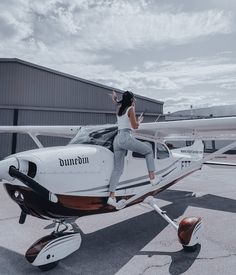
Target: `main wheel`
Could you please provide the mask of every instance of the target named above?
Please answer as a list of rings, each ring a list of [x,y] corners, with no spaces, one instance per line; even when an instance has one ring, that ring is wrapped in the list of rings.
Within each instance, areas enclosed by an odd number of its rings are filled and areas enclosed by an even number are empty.
[[[184,250],[188,252],[194,252],[197,248],[198,243],[199,245],[200,237],[200,233],[201,229],[202,221],[200,217],[187,217],[189,218],[185,218],[180,222],[178,230],[178,236],[179,240],[182,245]]]
[[[60,261],[57,261],[47,264],[39,266],[37,267],[42,271],[48,271],[56,267],[59,262]]]

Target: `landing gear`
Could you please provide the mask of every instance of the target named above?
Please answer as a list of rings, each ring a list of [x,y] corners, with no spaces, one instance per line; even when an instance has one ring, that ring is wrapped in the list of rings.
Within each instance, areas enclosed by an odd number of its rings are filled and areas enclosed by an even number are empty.
[[[57,265],[59,261],[79,249],[82,240],[81,235],[76,226],[67,222],[60,220],[61,221],[56,221],[56,225],[55,229],[51,234],[44,237],[35,242],[27,251],[25,255],[26,258],[32,265],[37,266],[43,271],[47,271],[53,268]],[[68,230],[70,226],[72,229]],[[59,229],[63,226],[63,229]]]
[[[189,217],[181,220],[181,221],[178,228],[178,236],[179,240],[183,247],[183,249],[187,252],[194,252],[197,248],[199,241],[200,232],[202,227],[202,221],[200,217]]]
[[[197,249],[199,242],[199,238],[202,225],[202,221],[200,217],[191,217],[185,218],[181,221],[179,225],[178,225],[172,220],[167,216],[166,212],[162,210],[158,207],[156,203],[156,199],[151,196],[149,196],[143,201],[148,204],[159,214],[170,224],[176,229],[178,236],[179,241],[186,252],[193,252]]]

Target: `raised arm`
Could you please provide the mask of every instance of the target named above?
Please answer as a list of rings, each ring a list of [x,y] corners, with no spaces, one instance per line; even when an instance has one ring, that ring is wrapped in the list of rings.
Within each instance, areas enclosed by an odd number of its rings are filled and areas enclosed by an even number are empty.
[[[137,120],[135,110],[133,106],[129,109],[128,115],[131,123],[132,128],[134,129],[138,129],[139,126],[142,121],[143,118],[142,118],[139,120]]]

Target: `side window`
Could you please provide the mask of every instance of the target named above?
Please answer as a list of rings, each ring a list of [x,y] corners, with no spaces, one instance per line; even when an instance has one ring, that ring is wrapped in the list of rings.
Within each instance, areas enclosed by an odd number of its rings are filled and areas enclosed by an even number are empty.
[[[164,159],[169,157],[169,153],[166,147],[163,145],[159,143],[157,143],[156,146],[157,146],[156,149],[157,147],[156,154],[156,158],[159,159]]]
[[[154,142],[152,142],[145,140],[137,139],[140,141],[147,144],[148,146],[152,147],[153,152],[154,154],[155,146]],[[141,154],[136,152],[132,152],[132,156],[135,158],[145,158],[145,156]]]

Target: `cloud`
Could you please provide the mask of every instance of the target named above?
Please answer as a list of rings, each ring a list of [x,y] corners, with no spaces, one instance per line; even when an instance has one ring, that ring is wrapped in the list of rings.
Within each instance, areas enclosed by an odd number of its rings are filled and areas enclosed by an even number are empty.
[[[236,63],[229,57],[221,56],[185,58],[181,60],[156,61],[155,54],[160,50],[167,48],[175,50],[176,46],[192,44],[197,41],[202,40],[206,43],[214,36],[231,34],[234,30],[233,24],[234,16],[232,12],[214,9],[205,10],[194,12],[184,12],[176,6],[168,6],[149,0],[122,0],[118,1],[108,0],[73,0],[69,1],[57,0],[44,0],[40,1],[32,0],[0,1],[0,57],[16,57],[61,71],[123,89],[131,89],[140,94],[165,101],[171,107],[172,101],[181,98],[186,105],[195,100],[195,96],[198,86],[207,85],[230,91],[235,87],[235,79]],[[152,58],[145,58],[144,64],[135,64],[135,53],[144,54],[152,50]],[[126,68],[118,68],[116,57],[129,59],[130,66]],[[133,59],[130,58],[131,52]],[[205,96],[202,100],[206,100]]]
[[[7,24],[14,30],[19,43],[25,43],[25,47],[29,41],[34,40],[36,44],[42,43],[47,47],[54,48],[63,45],[68,47],[68,51],[76,49],[86,51],[108,50],[112,52],[142,48],[149,48],[153,46],[162,46],[166,44],[185,44],[201,37],[218,34],[227,34],[233,30],[231,13],[218,10],[212,10],[188,13],[159,10],[156,5],[149,1],[128,1],[124,0],[116,1],[100,1],[90,0],[72,1],[68,2],[60,0],[42,1],[22,1],[10,1],[9,5],[5,4],[1,4],[2,9],[1,16],[5,23],[2,28],[1,35],[6,37],[6,32]]]
[[[163,90],[163,89],[170,90],[179,90],[191,86],[203,84],[214,84],[220,87],[224,84],[235,83],[236,65],[236,61],[231,57],[225,57],[213,56],[211,57],[199,58],[201,57],[183,59],[180,61],[175,61],[153,62],[147,61],[140,67],[135,66],[135,69],[123,72],[122,73],[113,69],[113,71],[103,76],[104,77],[98,76],[98,79],[106,82],[107,78],[110,81],[113,77],[121,85],[126,82],[130,87],[133,83],[136,88],[153,88]]]
[[[130,89],[139,94],[161,100],[165,101],[165,111],[173,111],[177,109],[185,109],[192,105],[196,107],[209,106],[215,105],[236,103],[235,90],[236,76],[236,61],[229,53],[219,55],[202,58],[197,57],[193,58],[187,58],[180,61],[170,61],[156,62],[150,61],[144,62],[143,66],[136,67],[132,70],[128,70],[124,72],[113,70],[93,80],[108,84],[115,87],[120,87],[124,89]]]

